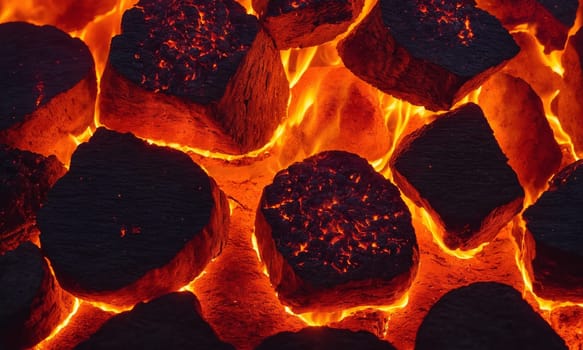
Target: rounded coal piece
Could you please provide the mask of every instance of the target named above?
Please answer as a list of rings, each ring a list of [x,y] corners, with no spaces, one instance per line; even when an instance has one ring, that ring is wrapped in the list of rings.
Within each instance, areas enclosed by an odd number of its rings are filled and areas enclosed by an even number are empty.
[[[139,303],[132,310],[118,314],[109,320],[94,334],[88,339],[75,347],[75,350],[98,349],[190,349],[207,350],[234,350],[233,346],[220,340],[214,331],[201,315],[200,305],[196,297],[191,292],[176,292],[168,294],[146,303]]]
[[[510,286],[494,282],[478,282],[451,291],[446,294],[432,306],[418,330],[416,337],[415,350],[442,350],[520,349],[532,349],[561,350],[568,349],[564,341],[553,329],[522,297],[521,293]]]
[[[68,315],[73,305],[73,298],[59,287],[51,273],[48,265],[41,253],[40,249],[28,241],[16,249],[0,256],[0,349],[20,349],[30,347],[38,343],[48,336]]]
[[[229,217],[228,201],[214,181],[184,153],[168,148],[151,145],[129,134],[122,134],[99,128],[89,142],[79,146],[72,158],[70,171],[57,182],[49,194],[48,201],[38,214],[38,222],[43,250],[51,262],[58,280],[63,288],[82,298],[118,306],[131,306],[138,302],[148,300],[180,288],[195,278],[212,258],[219,254],[226,240]]]
[[[379,339],[372,334],[364,331],[355,332],[350,330],[325,327],[310,327],[302,329],[298,332],[281,332],[266,339],[254,350],[293,350],[297,349],[308,350],[340,350],[357,349],[380,350],[394,350],[395,348],[392,344]]]
[[[318,154],[279,172],[271,184],[264,189],[257,213],[255,231],[261,256],[267,267],[272,283],[275,287],[281,300],[295,311],[301,313],[310,311],[333,312],[364,305],[388,305],[393,303],[407,291],[417,271],[418,259],[418,249],[410,213],[402,200],[398,189],[370,166],[366,160],[356,155],[341,151],[330,151]]]

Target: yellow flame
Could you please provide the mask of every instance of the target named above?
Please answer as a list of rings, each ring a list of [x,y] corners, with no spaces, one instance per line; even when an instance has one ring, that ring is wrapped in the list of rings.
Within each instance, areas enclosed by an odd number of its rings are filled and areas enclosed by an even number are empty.
[[[103,311],[110,313],[118,314],[119,313],[128,311],[132,309],[133,305],[132,306],[120,307],[115,306],[105,303],[100,302],[88,301],[85,300],[83,301],[95,307],[100,309]]]
[[[252,233],[251,238],[251,240],[252,246],[256,254],[258,260],[262,268],[262,271],[265,276],[269,277],[269,273],[268,273],[266,265],[262,261],[259,249],[258,244],[255,233]]]
[[[321,312],[310,312],[298,314],[294,313],[288,306],[284,306],[285,311],[289,314],[296,316],[309,326],[324,326],[334,322],[338,322],[360,311],[371,310],[380,311],[386,314],[389,314],[406,307],[409,301],[409,293],[407,292],[394,303],[391,305],[370,305],[353,307],[351,308],[336,312],[329,313]]]
[[[74,302],[73,307],[71,311],[67,317],[53,330],[49,336],[35,346],[34,349],[38,350],[42,350],[47,344],[49,342],[59,334],[63,328],[64,328],[69,324],[71,320],[78,311],[80,306],[80,301],[78,298],[74,298]]]
[[[309,67],[318,49],[319,48],[315,46],[302,49],[289,49],[280,51],[280,55],[289,84],[290,89],[294,87]]]
[[[484,248],[489,245],[490,242],[485,242],[481,244],[477,247],[472,249],[466,250],[462,250],[458,248],[454,250],[447,247],[439,233],[441,231],[429,213],[423,208],[416,207],[411,211],[416,213],[418,215],[414,215],[414,217],[420,218],[425,227],[431,232],[433,240],[440,248],[444,252],[459,259],[465,260],[474,258],[478,254],[483,251]],[[410,209],[415,206],[409,199],[405,198],[405,201]]]
[[[188,291],[194,294],[197,294],[195,293],[195,289],[194,287],[196,282],[201,278],[207,273],[206,270],[205,270],[200,273],[200,274],[187,284],[179,289],[179,291]]]
[[[537,51],[540,59],[549,67],[556,73],[563,77],[564,71],[561,61],[563,51],[553,51],[549,54],[545,54],[545,48],[538,40],[534,40],[538,49]],[[510,31],[511,34],[518,33],[526,33],[534,37],[535,37],[536,28],[536,24],[520,24]]]
[[[76,145],[77,146],[88,141],[90,139],[94,132],[94,130],[92,126],[88,126],[83,132],[77,135],[71,135],[70,133],[69,137],[73,140]]]

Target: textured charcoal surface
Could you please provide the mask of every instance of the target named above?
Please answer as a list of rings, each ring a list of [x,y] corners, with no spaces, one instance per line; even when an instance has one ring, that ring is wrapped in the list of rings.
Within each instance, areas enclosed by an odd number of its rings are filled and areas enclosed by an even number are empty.
[[[331,40],[348,29],[350,25],[360,13],[364,4],[364,0],[253,0],[253,7],[260,15],[264,26],[273,38],[277,48],[282,49],[319,45]]]
[[[424,106],[431,110],[449,110],[453,104],[482,83],[519,52],[519,48],[497,19],[481,9],[476,8],[474,1],[440,1],[425,0],[419,1],[383,0],[378,3],[358,26],[344,39],[338,45],[339,54],[347,68],[360,78],[381,90],[413,104]]]
[[[498,20],[486,12],[477,8],[471,1],[461,0],[440,2],[433,0],[410,1],[396,0],[381,0],[380,4],[384,23],[399,44],[406,48],[413,57],[426,59],[462,77],[472,77],[487,69],[513,57],[518,53],[519,49],[508,32],[503,28]]]
[[[536,253],[532,262],[532,266],[534,274],[534,285],[536,293],[547,298],[583,302],[583,219],[581,215],[583,208],[583,161],[578,161],[562,169],[551,181],[549,189],[530,207],[523,214],[527,228],[534,238]]]
[[[277,174],[272,184],[266,187],[260,207],[262,212],[272,229],[272,235],[278,251],[291,266],[300,278],[315,286],[327,287],[352,281],[376,278],[388,280],[411,268],[417,246],[409,211],[400,197],[398,189],[377,172],[362,158],[350,153],[341,151],[324,152],[293,165]]]
[[[308,350],[349,350],[356,349],[379,350],[392,350],[396,349],[389,343],[381,340],[372,334],[364,331],[355,332],[350,330],[329,328],[327,327],[309,327],[296,332],[281,332],[266,339],[254,349],[259,350],[293,350],[297,349]]]
[[[577,10],[579,5],[578,0],[536,0],[542,5],[556,18],[567,27],[571,27],[574,23],[576,18]]]
[[[73,155],[69,172],[57,182],[51,191],[47,202],[38,215],[43,250],[52,262],[57,277],[64,288],[74,293],[94,293],[116,291],[137,281],[152,269],[160,269],[173,260],[194,239],[205,239],[195,257],[187,257],[186,264],[206,264],[203,258],[195,262],[200,257],[212,258],[216,241],[223,239],[214,229],[206,229],[214,217],[214,210],[221,212],[223,205],[213,198],[214,181],[184,153],[168,148],[150,145],[130,134],[120,134],[100,127],[88,143],[81,144]],[[174,281],[158,281],[162,286],[168,284],[167,288],[173,288],[168,282],[185,284],[195,276],[175,276]],[[201,270],[203,266],[185,266],[184,268]]]
[[[375,171],[366,160],[354,154],[342,151],[325,151],[295,164],[277,173],[272,183],[264,188],[255,220],[255,233],[261,258],[267,267],[271,283],[275,288],[281,301],[296,313],[313,312],[335,312],[363,305],[389,305],[398,301],[410,287],[417,273],[419,257],[418,247],[410,213],[400,196],[400,192],[391,182]]]
[[[523,300],[521,294],[510,286],[491,282],[480,282],[454,290],[446,294],[432,307],[418,330],[415,349],[420,350],[429,349],[433,350],[438,349],[542,349],[548,350],[555,349],[567,349],[565,343],[545,321],[541,316],[537,314],[527,302]]]
[[[210,326],[201,316],[200,304],[194,295],[189,292],[179,292],[166,295],[146,303],[139,303],[131,310],[117,315],[109,320],[94,334],[87,340],[74,348],[78,350],[99,349],[169,349],[234,350],[233,346],[221,341]]]
[[[260,28],[255,16],[247,15],[244,8],[233,0],[171,1],[167,2],[158,0],[141,0],[135,7],[125,12],[122,21],[122,33],[112,39],[110,54],[110,62],[117,71],[131,81],[147,89],[187,98],[197,103],[207,103],[218,100],[223,96],[227,84],[235,73],[240,63],[245,56]]]
[[[27,239],[31,226],[35,225],[36,214],[45,200],[48,192],[53,185],[66,171],[65,167],[53,156],[47,158],[30,152],[13,149],[4,145],[0,145],[0,254],[10,248],[14,248],[19,243]]]
[[[93,59],[88,48],[81,40],[74,38],[52,26],[38,26],[22,22],[13,22],[0,24],[0,46],[2,50],[0,57],[0,93],[2,97],[0,101],[0,131],[24,121],[24,117],[44,105],[57,95],[70,89],[82,80],[94,69]]]
[[[0,349],[19,349],[34,345],[50,334],[53,328],[57,326],[65,313],[69,301],[68,296],[62,298],[61,291],[55,283],[48,266],[41,253],[40,249],[29,242],[21,244],[17,249],[0,256]]]
[[[483,227],[487,218],[499,208],[522,199],[524,194],[516,175],[507,163],[507,159],[500,149],[480,108],[474,104],[468,104],[441,116],[433,122],[417,130],[402,140],[391,160],[391,166],[397,175],[395,180],[405,194],[437,215],[446,230],[445,243],[453,249],[463,245],[487,228]],[[504,217],[491,228],[495,235],[520,209],[522,205],[513,205],[509,213],[495,213]]]

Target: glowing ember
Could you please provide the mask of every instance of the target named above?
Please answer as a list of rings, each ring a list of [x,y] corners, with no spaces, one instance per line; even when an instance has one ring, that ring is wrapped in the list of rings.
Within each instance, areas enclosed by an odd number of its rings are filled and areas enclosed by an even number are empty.
[[[437,27],[432,26],[436,31],[433,37],[447,37],[453,40],[456,36],[463,45],[469,46],[474,37],[474,33],[471,26],[471,16],[474,7],[472,1],[462,0],[451,1],[445,0],[417,0],[416,9],[418,10],[416,16],[420,23],[437,23]],[[448,33],[457,33],[457,36],[448,35]],[[455,44],[451,44],[453,47]]]
[[[236,205],[230,209],[236,219],[232,228],[230,241],[217,261],[181,290],[198,290],[206,317],[220,337],[240,348],[252,348],[271,335],[284,331],[298,331],[304,326],[297,316],[310,325],[322,325],[337,321],[340,327],[371,330],[374,321],[364,316],[360,323],[350,323],[356,313],[368,307],[382,310],[386,324],[376,335],[390,341],[399,348],[415,348],[415,333],[427,312],[442,294],[473,282],[485,280],[502,282],[524,291],[523,296],[565,341],[570,348],[579,348],[583,342],[583,305],[560,293],[555,298],[545,299],[533,294],[531,259],[536,252],[530,235],[515,232],[516,242],[511,242],[507,225],[495,239],[470,250],[450,249],[444,244],[440,229],[427,211],[406,200],[412,214],[421,253],[418,277],[409,290],[390,307],[374,303],[332,312],[322,309],[295,315],[288,306],[282,306],[262,271],[267,272],[266,266],[258,266],[252,247],[259,251],[262,242],[252,242],[254,211],[260,191],[271,181],[273,174],[289,164],[325,149],[327,130],[319,130],[311,120],[310,111],[332,109],[321,94],[327,93],[341,100],[346,98],[342,92],[350,83],[339,75],[329,88],[316,76],[321,68],[343,67],[334,42],[306,50],[280,52],[292,87],[305,76],[306,86],[298,84],[290,100],[288,120],[268,132],[272,139],[261,149],[240,155],[231,155],[229,150],[192,144],[166,136],[144,136],[148,142],[180,149],[203,163]],[[133,42],[153,47],[149,53],[137,47],[128,48],[125,65],[147,64],[149,71],[133,75],[133,82],[147,84],[149,90],[173,95],[172,85],[180,86],[179,93],[187,94],[197,89],[190,79],[208,76],[221,69],[221,56],[239,56],[245,46],[242,41],[226,46],[226,30],[235,26],[233,21],[219,19],[215,23],[225,24],[213,35],[208,32],[224,7],[218,6],[212,16],[202,15],[200,10],[211,2],[195,5],[195,1],[168,1],[168,7],[153,1],[144,1],[127,16],[139,15],[142,24],[150,20],[153,26]],[[523,51],[504,68],[505,73],[521,78],[530,84],[543,101],[544,111],[563,153],[562,166],[578,159],[578,135],[565,120],[556,117],[566,110],[578,114],[565,103],[571,100],[576,107],[578,87],[569,92],[564,82],[579,78],[579,58],[567,49],[545,54],[543,34],[555,35],[552,22],[545,23],[521,6],[510,6],[499,0],[478,0],[478,5],[488,2],[499,8],[530,16],[523,25],[516,27],[503,21]],[[483,22],[463,12],[475,1],[415,0],[411,11],[422,19],[411,24],[435,25],[433,33],[448,34],[445,47],[436,49],[452,60],[458,53],[446,45],[457,45],[456,49],[474,49],[491,31],[481,31]],[[425,110],[371,88],[363,94],[381,110],[388,130],[393,132],[388,143],[392,147],[377,159],[368,159],[379,172],[392,179],[388,162],[402,136],[433,120],[435,116]],[[48,349],[67,349],[90,337],[97,329],[91,310],[97,310],[103,323],[112,315],[95,308],[117,313],[130,309],[76,299],[80,311],[71,313],[38,348]],[[311,213],[328,230],[349,233],[345,240],[339,235],[329,234],[330,240],[343,248],[339,259],[321,254],[330,273],[354,273],[356,269],[354,253],[387,252],[371,242],[362,243],[361,235],[342,220],[336,225],[315,209]],[[130,0],[122,0],[84,28],[69,33],[88,43],[98,68],[98,78],[107,61],[110,38],[119,32],[121,15],[131,4]],[[27,20],[36,24],[53,24],[61,15],[62,3],[57,7],[45,7],[44,0],[6,0],[0,6],[0,22]],[[408,78],[399,75],[423,64],[413,56],[403,56],[403,47],[397,47],[397,60],[389,65],[401,69],[394,78],[416,89],[434,74],[442,76],[443,71],[432,67]],[[377,58],[374,49],[387,42],[368,32],[355,41],[360,45],[372,42],[368,49],[355,50],[357,56],[386,65],[387,60]],[[29,104],[34,108],[41,108],[49,102],[47,81],[38,77],[35,84],[26,87],[32,94]],[[112,230],[119,240],[137,239],[147,233],[131,221]],[[294,259],[314,253],[315,246],[304,240],[290,243],[286,248]],[[149,110],[157,117],[169,111],[157,102],[145,106],[141,100],[137,108],[131,108],[122,117],[133,115],[136,110]],[[544,0],[526,0],[519,3],[561,3],[560,10],[572,17],[576,1]],[[71,133],[71,140],[78,146],[91,136],[96,126],[85,126]],[[466,99],[460,98],[485,81],[481,80],[455,96],[455,101],[478,102],[479,89]],[[322,212],[346,205],[337,195],[321,203]],[[172,31],[171,25],[182,29],[155,48],[153,35]],[[358,213],[359,225],[387,223],[381,216],[376,222],[371,214]],[[482,61],[482,55],[454,60],[454,65],[464,67]],[[310,0],[284,0],[290,9],[303,9]],[[331,129],[351,114],[345,110],[328,122]],[[209,60],[198,61],[189,54],[194,47]],[[537,189],[528,192],[527,203],[536,201],[540,194]],[[374,135],[366,142],[387,144],[387,139]],[[378,2],[366,1],[361,19]],[[291,132],[302,144],[310,147],[297,147],[290,143]],[[447,87],[441,81],[431,93],[440,94]],[[175,70],[181,62],[199,70]],[[81,23],[89,17],[85,13],[69,21]],[[575,34],[581,25],[580,17],[568,33]],[[100,112],[99,105],[94,118],[99,126],[99,114],[109,115],[110,111]],[[525,230],[525,223],[517,219],[515,231]],[[511,103],[503,98],[491,98],[501,106]],[[113,99],[119,96],[119,85],[113,82]],[[249,0],[244,0],[247,13],[253,13]],[[504,132],[508,138],[514,139],[513,128]],[[503,45],[493,39],[492,44],[498,51]],[[267,93],[258,93],[261,97],[275,95],[269,88]],[[110,0],[94,5],[109,8]],[[406,12],[392,9],[402,19]],[[492,90],[500,89],[492,79]],[[369,286],[357,290],[369,292]],[[523,37],[533,44],[526,46]],[[166,28],[153,28],[164,23]],[[184,128],[180,125],[170,133]],[[399,6],[408,1],[396,1]]]
[[[247,15],[243,7],[231,0],[219,1],[179,1],[141,0],[136,6],[125,13],[122,25],[123,34],[112,39],[111,52],[116,53],[109,58],[113,66],[124,73],[133,82],[151,90],[189,98],[195,101],[205,103],[221,95],[229,80],[235,72],[231,67],[237,67],[252,43],[258,30],[257,22]]]
[[[322,306],[339,309],[366,304],[389,304],[402,294],[414,274],[410,269],[416,270],[417,247],[409,213],[396,188],[368,165],[365,160],[349,153],[336,151],[322,153],[295,164],[277,174],[272,185],[265,188],[258,214],[256,232],[261,254],[266,263],[271,276],[279,276],[279,268],[271,262],[279,260],[271,254],[281,255],[297,276],[297,280],[306,281],[297,285],[296,278],[289,275],[271,278],[282,298],[301,310]],[[324,294],[326,289],[371,279],[383,281],[378,285],[386,284],[393,280],[401,280],[402,285],[392,286],[396,293],[386,286],[383,294],[387,297],[376,300],[368,295],[361,300],[356,299],[328,300],[324,297],[309,297],[313,292]],[[271,228],[272,238],[266,236],[266,225]],[[270,251],[270,242],[273,238],[276,251]]]

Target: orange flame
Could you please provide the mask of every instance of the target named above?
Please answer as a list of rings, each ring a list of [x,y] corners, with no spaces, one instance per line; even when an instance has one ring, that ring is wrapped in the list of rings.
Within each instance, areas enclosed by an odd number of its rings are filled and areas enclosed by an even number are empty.
[[[35,346],[34,349],[41,350],[53,339],[67,326],[78,311],[81,303],[78,298],[74,298],[74,302],[73,307],[71,311],[67,317],[53,330],[49,336]]]

